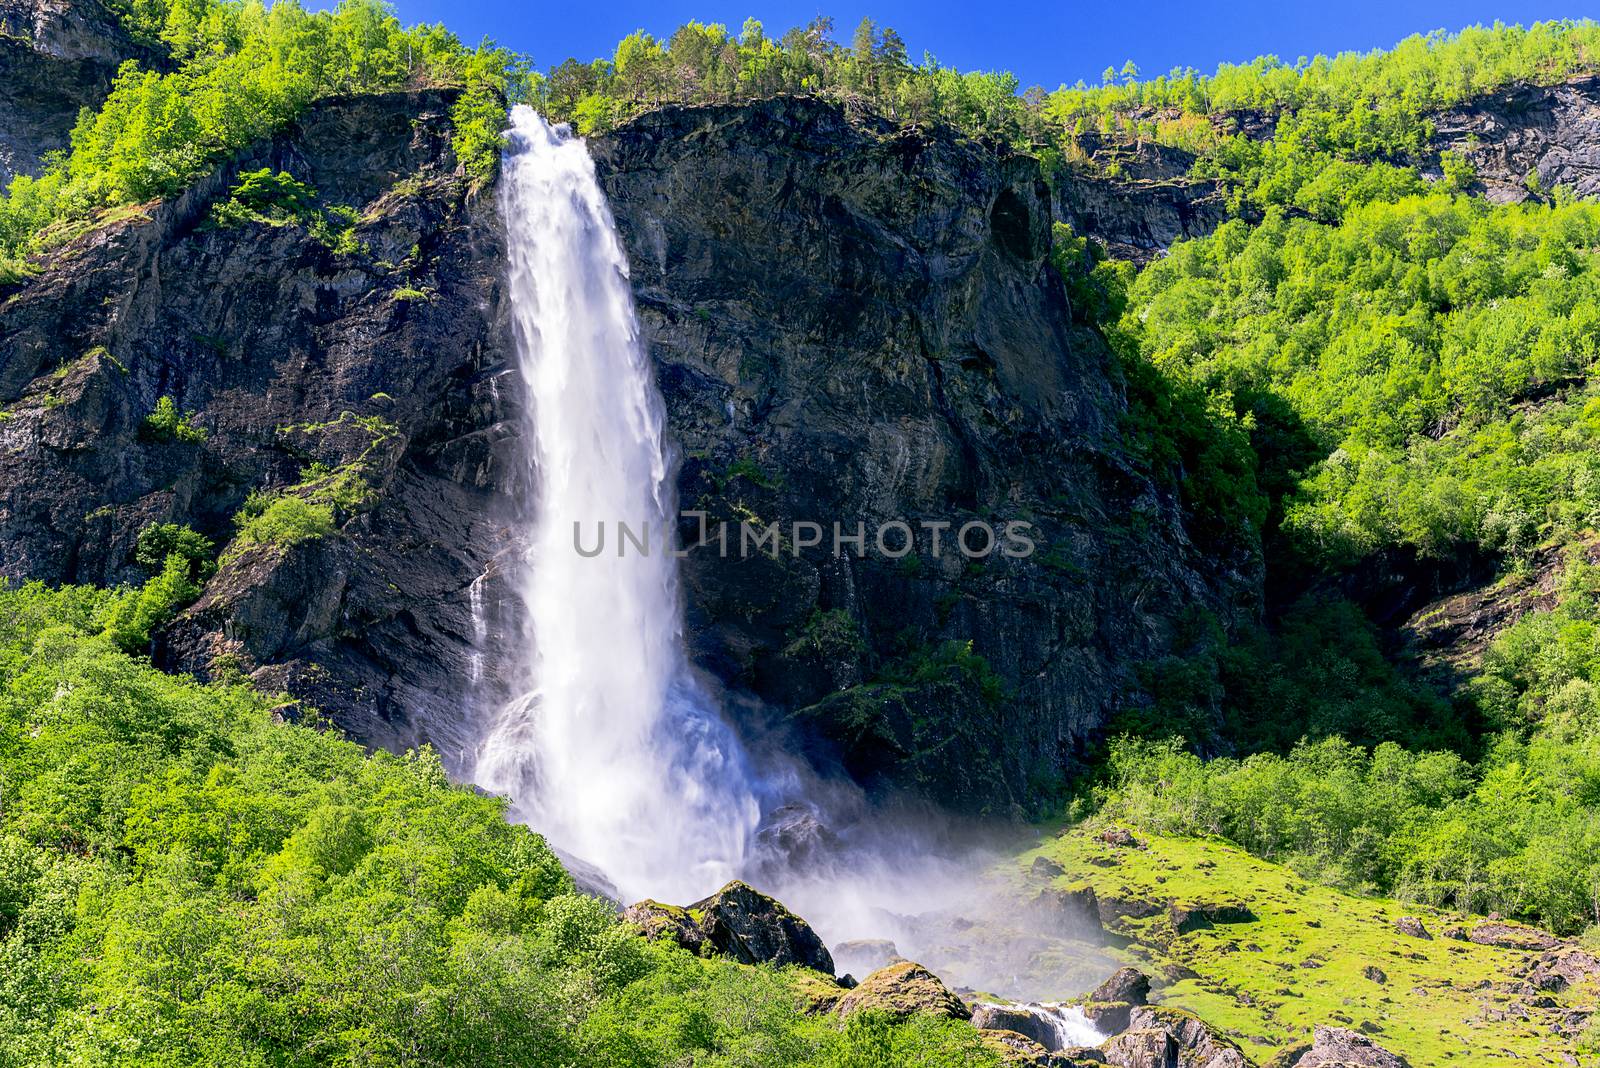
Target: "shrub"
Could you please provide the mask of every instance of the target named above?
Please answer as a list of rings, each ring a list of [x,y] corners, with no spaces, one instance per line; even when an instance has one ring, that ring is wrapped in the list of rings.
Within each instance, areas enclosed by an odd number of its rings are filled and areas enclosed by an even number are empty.
[[[158,442],[177,442],[195,444],[203,443],[207,437],[207,430],[193,425],[194,411],[180,413],[171,397],[164,395],[158,399],[155,410],[143,420],[140,435],[143,440]]]
[[[239,526],[234,550],[254,545],[270,545],[287,547],[330,535],[335,531],[333,510],[328,504],[312,502],[292,493],[266,498],[253,497],[246,507],[259,507],[259,511],[246,517]]]

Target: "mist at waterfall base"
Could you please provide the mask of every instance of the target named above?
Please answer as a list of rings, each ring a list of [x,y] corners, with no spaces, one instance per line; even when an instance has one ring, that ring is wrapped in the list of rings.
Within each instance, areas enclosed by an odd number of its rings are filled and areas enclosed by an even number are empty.
[[[506,232],[511,323],[527,403],[524,417],[526,520],[511,568],[520,605],[520,627],[486,655],[501,657],[514,695],[488,721],[472,777],[480,786],[512,798],[512,816],[537,829],[576,866],[598,868],[624,903],[649,897],[682,905],[708,895],[733,878],[743,878],[808,919],[831,947],[853,939],[892,939],[902,955],[925,954],[924,939],[960,939],[949,925],[922,919],[987,909],[979,876],[991,860],[929,808],[875,806],[849,781],[824,778],[777,746],[739,738],[722,714],[724,695],[687,660],[676,558],[662,551],[582,559],[571,544],[572,523],[625,518],[658,530],[676,512],[672,457],[664,436],[665,415],[633,305],[626,256],[585,143],[522,105],[513,109],[499,195]],[[983,951],[950,956],[948,980],[1010,996],[1019,970],[999,942]]]

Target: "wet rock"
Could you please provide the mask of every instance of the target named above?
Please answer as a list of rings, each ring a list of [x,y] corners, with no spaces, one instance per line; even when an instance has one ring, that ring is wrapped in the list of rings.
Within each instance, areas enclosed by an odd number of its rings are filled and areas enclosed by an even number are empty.
[[[810,804],[793,803],[778,807],[764,816],[756,831],[753,847],[754,863],[754,877],[773,877],[780,873],[796,871],[814,871],[826,865],[838,852],[841,844],[837,835],[822,822],[818,810]]]
[[[1015,1032],[1024,1036],[1048,1049],[1055,1041],[1055,1029],[1047,1022],[1026,1008],[991,1004],[981,1004],[973,1008],[972,1024],[979,1029]]]
[[[1468,932],[1468,940],[1476,944],[1528,951],[1550,950],[1562,945],[1561,940],[1545,931],[1523,925],[1497,920],[1490,920],[1478,924]]]
[[[864,1009],[880,1010],[899,1017],[926,1012],[958,1019],[969,1019],[972,1013],[968,1006],[929,971],[915,962],[903,961],[878,970],[867,976],[841,999],[836,1010],[840,1016],[847,1016]]]
[[[1398,933],[1412,937],[1431,941],[1431,936],[1421,921],[1417,917],[1405,916],[1394,921],[1394,928]]]
[[[1104,1034],[1114,1034],[1128,1028],[1132,1009],[1146,1005],[1151,984],[1148,976],[1133,967],[1125,967],[1118,970],[1104,982],[1086,995],[1081,1005],[1082,1013]]]
[[[1130,1005],[1141,1006],[1146,1005],[1151,987],[1150,978],[1136,968],[1124,967],[1119,969],[1104,982],[1088,994],[1089,1000],[1104,1002],[1123,1002]]]
[[[979,1033],[985,1045],[999,1056],[1002,1064],[1022,1068],[1094,1068],[1105,1063],[1104,1055],[1097,1049],[1081,1047],[1052,1051],[1031,1038],[1017,1032],[1002,1030],[984,1030]]]
[[[1096,941],[1105,933],[1100,917],[1100,907],[1096,891],[1091,887],[1051,888],[1040,891],[1029,905],[1030,912],[1046,931],[1057,936]]]

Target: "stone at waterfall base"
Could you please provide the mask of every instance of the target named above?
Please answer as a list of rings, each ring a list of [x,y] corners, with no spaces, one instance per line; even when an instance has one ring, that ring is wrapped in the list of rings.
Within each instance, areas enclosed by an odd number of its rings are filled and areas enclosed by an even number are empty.
[[[667,905],[649,899],[625,908],[623,921],[634,924],[648,939],[669,939],[699,956],[717,955],[745,964],[797,965],[833,977],[835,969],[831,954],[809,924],[777,901],[736,880],[709,897],[688,906]]]
[[[836,1010],[841,1017],[847,1017],[856,1012],[869,1009],[882,1011],[901,1019],[923,1011],[965,1021],[972,1016],[971,1009],[940,980],[923,966],[911,961],[901,961],[871,973],[841,999]]]

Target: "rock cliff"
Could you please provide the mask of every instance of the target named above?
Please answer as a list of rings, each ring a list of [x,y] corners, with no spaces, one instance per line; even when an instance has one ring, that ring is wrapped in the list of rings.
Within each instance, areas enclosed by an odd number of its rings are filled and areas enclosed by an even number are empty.
[[[1227,614],[1255,610],[1251,561],[1222,569],[1189,546],[1178,510],[1123,453],[1119,369],[1095,334],[1073,327],[1061,285],[1047,265],[1051,204],[1032,158],[997,153],[949,134],[852,121],[822,101],[657,111],[592,144],[632,265],[634,289],[679,450],[681,503],[718,519],[785,525],[778,559],[694,550],[685,562],[689,638],[696,661],[724,682],[740,717],[873,785],[914,787],[967,810],[1009,811],[1058,774],[1128,692],[1136,663],[1165,649],[1175,620],[1197,603]],[[123,213],[56,255],[38,277],[0,296],[0,567],[7,576],[103,583],[142,580],[131,549],[150,522],[187,522],[226,546],[247,498],[334,476],[352,479],[332,536],[231,550],[199,602],[157,638],[158,661],[208,677],[243,672],[321,707],[361,740],[392,747],[430,740],[462,767],[475,730],[471,709],[495,698],[494,648],[518,623],[501,560],[517,531],[522,470],[512,441],[519,399],[504,324],[499,227],[492,193],[470,191],[449,152],[448,92],[323,101],[273,142],[258,146],[172,202]],[[356,247],[335,251],[300,223],[211,226],[208,212],[243,169],[281,167],[317,189],[320,203],[357,209]],[[831,553],[831,529],[899,519],[917,528],[918,550],[904,559]],[[960,526],[1031,522],[1032,556],[968,558],[953,547]],[[208,434],[200,443],[152,439],[143,420],[168,395]],[[793,521],[820,523],[825,543],[794,552]],[[936,557],[921,522],[950,523]]]
[[[135,42],[112,13],[97,0],[0,0],[0,187],[17,174],[36,174],[44,153],[65,148],[81,107],[98,105],[109,90],[112,78],[123,61],[133,58],[148,66],[159,61],[159,52]]]

